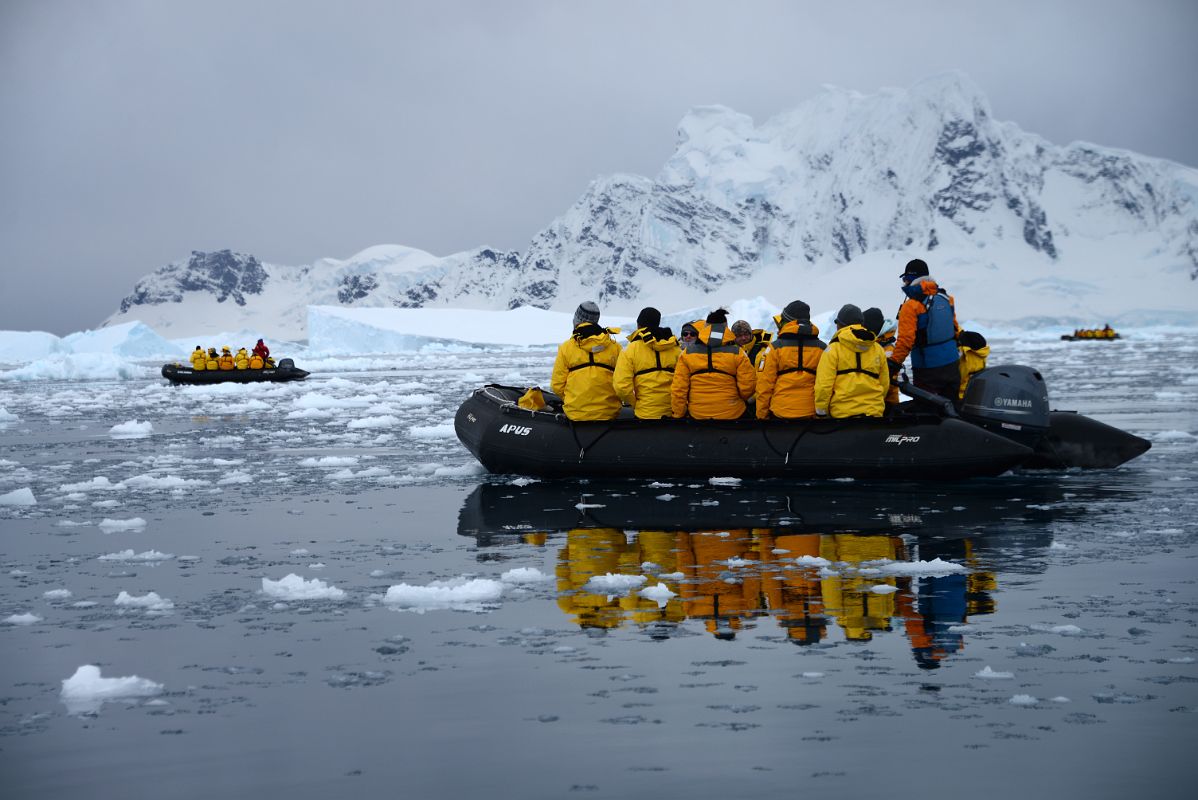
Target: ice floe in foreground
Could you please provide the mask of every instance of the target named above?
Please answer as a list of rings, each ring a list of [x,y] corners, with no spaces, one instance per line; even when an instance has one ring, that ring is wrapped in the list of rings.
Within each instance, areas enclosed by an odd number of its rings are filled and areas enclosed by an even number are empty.
[[[318,579],[306,580],[293,573],[291,573],[278,581],[262,578],[262,592],[270,597],[282,600],[298,601],[311,600],[330,600],[339,601],[346,598],[346,592],[330,584]]]
[[[26,626],[35,624],[44,618],[32,613],[24,613],[22,614],[13,614],[1,620],[4,624],[19,626]]]
[[[163,685],[136,675],[116,678],[103,678],[100,667],[94,665],[84,665],[79,667],[71,677],[62,681],[61,699],[70,714],[94,714],[99,712],[104,702],[112,700],[123,700],[155,696],[163,691]]]
[[[391,586],[382,598],[383,603],[393,608],[421,613],[430,610],[449,610],[482,611],[501,600],[504,590],[504,582],[492,579],[459,577],[451,579],[435,581],[426,586],[416,586],[401,584]]]
[[[0,495],[0,505],[19,506],[32,506],[37,505],[35,497],[31,489],[27,487],[5,493]]]

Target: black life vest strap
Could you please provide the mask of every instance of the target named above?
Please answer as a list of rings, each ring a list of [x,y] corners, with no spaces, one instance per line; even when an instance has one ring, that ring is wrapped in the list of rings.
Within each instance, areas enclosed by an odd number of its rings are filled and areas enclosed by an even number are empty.
[[[589,361],[585,363],[580,364],[569,367],[567,371],[570,372],[591,367],[597,367],[609,370],[614,372],[614,366],[595,361],[593,352],[588,352]]]
[[[861,373],[877,380],[880,374],[863,369],[861,361],[861,353],[856,351],[856,367],[837,371],[837,375]]]
[[[674,367],[664,367],[661,362],[661,358],[660,351],[655,350],[654,353],[656,362],[656,366],[639,370],[634,373],[634,377],[660,371],[663,372],[674,373]]]

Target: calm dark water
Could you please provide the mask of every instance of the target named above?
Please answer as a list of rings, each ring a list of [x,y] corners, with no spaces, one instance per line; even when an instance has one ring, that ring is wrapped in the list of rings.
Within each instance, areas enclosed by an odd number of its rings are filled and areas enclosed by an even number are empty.
[[[274,790],[291,796],[772,797],[803,791],[851,797],[1067,797],[1190,796],[1187,758],[1198,730],[1195,472],[1198,384],[1184,368],[1162,376],[1159,364],[1193,364],[1195,350],[1183,342],[1157,339],[1069,348],[1035,341],[998,343],[1011,359],[1043,368],[1057,407],[1078,409],[1155,441],[1149,454],[1115,471],[1087,473],[1031,473],[957,485],[833,483],[528,483],[478,474],[443,426],[457,397],[480,380],[542,380],[550,362],[542,353],[444,361],[448,369],[353,375],[255,395],[193,393],[147,383],[0,385],[0,404],[19,418],[0,433],[0,493],[29,486],[37,506],[0,506],[0,618],[32,613],[38,622],[0,625],[0,781],[6,797],[241,797]],[[163,692],[74,714],[61,700],[62,682],[83,664],[99,665],[105,677],[138,676],[163,684]],[[436,581],[459,602],[470,587],[493,589],[474,605],[401,610],[384,599],[392,586],[427,587]],[[262,587],[293,573],[343,590],[340,600],[277,599]],[[610,572],[674,593],[645,597],[587,582]],[[154,421],[147,439],[112,439],[109,427],[133,419]],[[114,604],[121,591],[171,600],[165,612]],[[172,555],[160,561],[99,560],[126,551]]]

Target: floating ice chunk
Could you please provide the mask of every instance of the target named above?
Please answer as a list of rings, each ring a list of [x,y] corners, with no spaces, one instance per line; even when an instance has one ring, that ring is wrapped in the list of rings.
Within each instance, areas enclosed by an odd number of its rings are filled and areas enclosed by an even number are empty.
[[[146,527],[147,523],[145,519],[138,517],[127,519],[116,519],[104,518],[97,527],[106,532],[134,530],[139,530]]]
[[[540,481],[537,479],[522,477],[518,477],[511,480],[510,485],[524,487]]]
[[[995,671],[988,665],[981,670],[975,673],[975,677],[986,679],[1010,679],[1014,678],[1014,673],[1010,672],[1005,672]]]
[[[436,468],[433,473],[435,477],[468,477],[485,473],[485,469],[478,461],[457,466],[441,466]]]
[[[147,474],[143,474],[122,481],[118,486],[122,488],[130,488],[144,490],[177,489],[208,485],[208,481],[199,479],[187,479],[173,475],[161,476],[155,476]]]
[[[118,488],[118,484],[113,484],[106,476],[97,476],[88,481],[77,483],[60,485],[59,491],[64,492],[85,492],[99,490],[109,490]]]
[[[666,493],[661,495],[657,495],[655,499],[668,502],[676,498],[676,495]]]
[[[662,573],[657,576],[660,580],[681,581],[685,577],[684,573],[680,571],[676,572],[668,573]]]
[[[1063,696],[1057,696],[1050,699],[1051,702],[1058,703],[1066,703],[1071,702],[1070,698]]]
[[[514,568],[501,574],[500,579],[503,583],[518,584],[524,584],[537,583],[550,580],[550,576],[546,575],[538,569],[531,567],[523,567],[521,568]]]
[[[151,591],[142,596],[131,595],[122,590],[113,603],[118,606],[133,608],[142,608],[151,612],[166,612],[174,608],[174,603],[168,598],[162,598],[156,593]]]
[[[343,600],[346,596],[346,592],[332,585],[318,579],[305,580],[292,572],[276,582],[266,578],[262,578],[262,592],[268,596],[284,600]]]
[[[750,566],[758,563],[758,562],[740,557],[734,557],[721,561],[718,560],[713,563],[726,565],[733,568],[741,568]]]
[[[1168,663],[1181,664],[1190,664],[1195,663],[1195,658],[1186,656],[1182,657],[1179,657],[1167,659]]]
[[[163,553],[155,550],[150,550],[140,553],[136,553],[131,549],[127,549],[119,552],[103,555],[98,557],[99,561],[120,562],[146,562],[146,563],[163,561],[172,559],[175,555]]]
[[[308,567],[309,569],[318,570],[326,568],[326,564],[319,562],[309,563]]]
[[[55,523],[55,527],[79,527],[90,526],[94,523],[90,521],[85,521],[77,522],[70,520],[61,520]]]
[[[314,457],[304,459],[299,462],[299,466],[310,467],[343,467],[356,466],[360,460],[357,456],[327,456],[318,458]]]
[[[870,568],[876,569],[880,574],[909,576],[914,575],[941,575],[968,571],[963,565],[936,558],[929,561],[903,562],[866,562]]]
[[[500,600],[505,589],[502,582],[489,579],[462,577],[443,581],[434,581],[427,586],[414,586],[402,584],[390,586],[382,599],[383,603],[401,610],[409,610],[421,613],[430,610],[458,610],[481,611]]]
[[[5,493],[0,495],[0,505],[17,506],[27,507],[36,505],[37,502],[31,489],[27,487]]]
[[[29,626],[41,622],[43,618],[32,613],[26,613],[22,614],[14,614],[7,617],[0,621],[5,624],[17,626]]]
[[[91,506],[98,508],[114,508],[120,506],[120,501],[110,499],[109,500],[105,500],[93,502]]]
[[[657,603],[660,608],[664,608],[672,597],[674,597],[678,594],[669,589],[664,583],[659,582],[655,586],[647,587],[638,591],[638,595]]]
[[[98,712],[105,701],[153,696],[163,692],[163,685],[135,675],[117,678],[103,678],[99,667],[94,665],[85,665],[79,667],[71,677],[62,681],[61,700],[66,705],[69,714],[93,714]]]
[[[820,557],[808,555],[803,555],[794,559],[794,564],[801,566],[808,566],[825,568],[830,566],[831,562],[827,559]]]
[[[1153,440],[1158,442],[1177,441],[1190,441],[1196,438],[1194,435],[1188,432],[1179,430],[1160,431],[1154,435],[1148,434]]]
[[[713,477],[709,479],[708,483],[714,486],[737,486],[741,484],[741,479],[736,477]]]
[[[0,371],[0,381],[73,380],[132,380],[144,378],[150,375],[150,370],[111,354],[93,353],[82,355],[57,353],[10,371]]]
[[[310,551],[306,548],[298,548],[290,551],[290,555],[295,556],[305,556],[310,555]]]
[[[427,426],[411,426],[408,430],[410,436],[417,439],[453,439],[456,435],[455,429],[453,423],[446,423],[446,424]]]
[[[898,587],[886,584],[878,584],[871,587],[870,588],[871,593],[882,595],[894,593],[898,591]]]
[[[377,429],[390,428],[399,424],[399,419],[392,415],[383,415],[379,416],[365,417],[360,419],[350,420],[347,424],[347,429],[351,430],[366,429]]]
[[[1025,694],[1017,694],[1010,698],[1009,703],[1014,705],[1025,706],[1029,706],[1037,704],[1039,701],[1037,697]]]
[[[604,504],[588,503],[579,503],[574,505],[577,510],[584,511],[588,509],[599,508],[604,508],[607,506]]]
[[[819,672],[810,671],[801,673],[801,677],[811,679],[821,678],[825,676],[825,673]]]
[[[127,422],[120,423],[111,427],[109,431],[110,435],[114,438],[140,438],[145,437],[152,433],[153,429],[153,424],[149,421],[140,422],[135,419]]]
[[[63,600],[68,599],[74,595],[69,589],[55,589],[46,591],[43,593],[43,597],[49,600]]]
[[[5,407],[0,406],[0,424],[15,422],[19,418],[14,414],[10,413]],[[16,462],[5,462],[6,465],[13,464]]]
[[[1068,636],[1073,635],[1079,635],[1083,633],[1083,629],[1075,625],[1069,624],[1061,625],[1034,625],[1030,627],[1034,630]]]
[[[643,585],[648,579],[642,575],[631,575],[607,573],[603,575],[596,575],[591,577],[583,588],[587,591],[596,593],[613,595],[618,594],[624,594]]]

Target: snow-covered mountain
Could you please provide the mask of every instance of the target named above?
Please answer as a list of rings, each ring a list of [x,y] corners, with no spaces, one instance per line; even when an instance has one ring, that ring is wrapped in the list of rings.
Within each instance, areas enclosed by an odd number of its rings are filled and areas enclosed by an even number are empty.
[[[303,338],[307,306],[513,308],[524,304],[565,312],[590,297],[612,312],[633,316],[644,303],[673,309],[762,295],[781,305],[800,295],[818,309],[846,302],[896,305],[895,267],[919,255],[979,319],[1071,316],[1085,322],[1128,314],[1198,316],[1198,171],[1169,161],[1080,142],[1061,147],[993,118],[984,95],[961,73],[952,73],[870,95],[832,88],[757,127],[749,117],[718,105],[693,109],[680,123],[676,150],[655,178],[619,174],[596,179],[570,209],[535,236],[523,253],[480,249],[442,257],[392,244],[370,248],[346,260],[323,259],[305,267],[270,265],[238,252],[198,253],[144,277],[105,325],[136,318],[172,335],[185,335],[202,320],[204,329],[254,326],[282,337]]]

